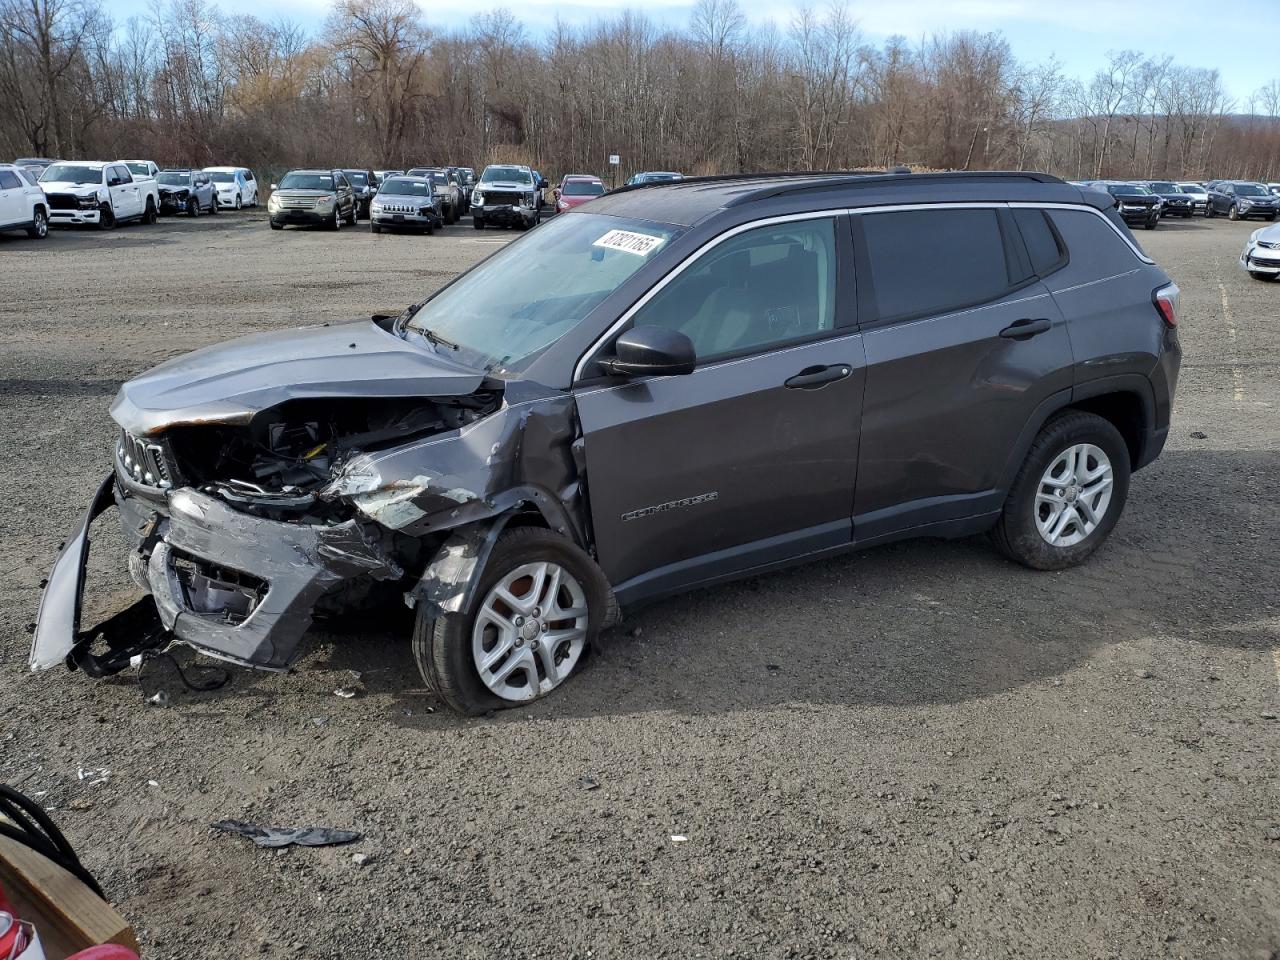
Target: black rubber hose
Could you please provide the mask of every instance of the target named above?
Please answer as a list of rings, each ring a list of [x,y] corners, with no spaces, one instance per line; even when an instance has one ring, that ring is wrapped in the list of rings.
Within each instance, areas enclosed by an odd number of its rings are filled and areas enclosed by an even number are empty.
[[[20,843],[66,870],[80,880],[102,899],[107,900],[101,887],[80,861],[74,850],[54,822],[38,804],[7,785],[0,784],[0,813],[14,824],[0,822],[0,834]]]

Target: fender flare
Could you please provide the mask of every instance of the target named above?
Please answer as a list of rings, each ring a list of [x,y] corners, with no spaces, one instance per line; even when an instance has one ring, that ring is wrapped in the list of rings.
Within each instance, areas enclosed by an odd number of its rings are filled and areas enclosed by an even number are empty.
[[[425,603],[443,613],[457,613],[466,609],[474,598],[479,572],[484,569],[496,541],[514,518],[530,506],[537,510],[550,530],[560,534],[586,550],[581,533],[568,511],[558,499],[537,486],[516,486],[486,501],[497,510],[490,515],[456,528],[428,563],[418,581],[405,596],[410,608]]]
[[[1050,395],[1038,404],[1022,429],[1001,475],[1000,490],[1008,492],[1035,438],[1052,416],[1082,400],[1111,393],[1128,393],[1137,396],[1143,407],[1143,421],[1140,442],[1144,444],[1155,422],[1155,401],[1152,387],[1148,377],[1135,373],[1110,376],[1087,381]],[[1141,452],[1134,462],[1139,465],[1143,460]]]

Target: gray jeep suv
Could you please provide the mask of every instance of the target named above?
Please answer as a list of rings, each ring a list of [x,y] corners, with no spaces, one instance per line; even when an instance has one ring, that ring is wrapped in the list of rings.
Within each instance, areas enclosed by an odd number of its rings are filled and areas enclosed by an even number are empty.
[[[451,707],[468,713],[530,701],[560,686],[622,605],[900,538],[965,536],[988,531],[1004,554],[1036,570],[1080,563],[1104,541],[1122,514],[1131,475],[1163,449],[1180,360],[1176,288],[1135,242],[1105,194],[1034,174],[743,176],[624,188],[528,234],[400,315],[251,336],[171,360],[123,386],[111,410],[122,431],[113,467],[52,570],[41,604],[31,663],[38,668],[65,662],[99,676],[177,640],[236,663],[280,671],[295,662],[312,619],[391,595],[413,608],[412,650],[425,679]],[[135,580],[150,596],[88,631],[78,624],[90,520],[118,508]]]

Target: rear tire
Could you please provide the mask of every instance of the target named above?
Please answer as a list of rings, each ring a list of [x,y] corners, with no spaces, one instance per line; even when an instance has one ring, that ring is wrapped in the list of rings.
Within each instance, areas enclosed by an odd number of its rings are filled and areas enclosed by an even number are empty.
[[[347,217],[346,222],[348,226],[356,226],[358,221],[359,207],[357,203],[353,202],[351,209]]]
[[[1055,416],[1041,429],[1013,483],[991,539],[1005,556],[1035,570],[1056,570],[1080,564],[1099,547],[1113,529],[1126,503],[1130,477],[1130,459],[1126,442],[1112,423],[1094,414],[1074,410]],[[1070,452],[1086,448],[1103,453],[1084,455],[1078,477],[1071,475]],[[1062,520],[1058,543],[1051,542],[1056,520]],[[1110,484],[1091,492],[1109,476]],[[1063,482],[1058,485],[1053,472],[1058,470]],[[1101,473],[1104,458],[1107,473]],[[1042,525],[1050,528],[1043,534]]]
[[[32,223],[26,230],[28,237],[35,239],[45,239],[48,234],[48,220],[47,216],[43,210],[38,209],[34,211]]]
[[[269,223],[271,230],[284,230],[284,225],[271,220]]]
[[[371,233],[376,234],[382,234],[382,227],[375,222],[371,222],[370,227]]]
[[[567,538],[543,528],[523,527],[506,531],[498,539],[480,576],[471,602],[465,611],[436,615],[426,602],[417,605],[412,645],[415,660],[428,687],[451,709],[465,715],[476,715],[492,710],[519,706],[555,691],[581,668],[602,628],[617,621],[616,601],[602,572],[585,552]],[[553,683],[549,679],[523,699],[502,698],[482,681],[476,661],[475,625],[477,617],[495,586],[527,564],[551,563],[569,575],[580,589],[587,608],[585,636],[568,671]],[[545,648],[534,655],[540,658],[547,655]],[[523,652],[512,648],[512,657]],[[546,636],[535,631],[535,638]],[[526,689],[530,689],[526,673]]]
[[[477,230],[482,230],[485,226],[485,222],[483,218],[473,214],[473,227]]]

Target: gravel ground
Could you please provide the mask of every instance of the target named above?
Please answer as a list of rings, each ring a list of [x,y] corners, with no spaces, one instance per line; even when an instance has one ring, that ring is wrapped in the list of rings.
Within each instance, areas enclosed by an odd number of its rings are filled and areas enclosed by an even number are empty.
[[[514,236],[455,227],[433,237],[268,230],[260,212],[95,233],[58,233],[45,242],[0,238],[0,398],[5,446],[0,631],[0,779],[43,799],[155,958],[244,956],[519,958],[863,957],[1270,958],[1280,946],[1280,823],[1276,786],[1280,699],[1280,509],[1280,284],[1250,281],[1234,262],[1252,225],[1222,221],[1166,224],[1138,237],[1182,287],[1185,360],[1171,437],[1162,459],[1135,477],[1127,511],[1108,543],[1084,568],[1036,574],[1002,561],[982,540],[903,543],[671,600],[641,611],[571,687],[531,708],[467,722],[435,709],[395,628],[321,636],[292,676],[238,672],[216,693],[185,693],[166,662],[103,683],[58,671],[28,676],[25,664],[41,579],[106,469],[114,433],[106,409],[120,382],[173,353],[243,333],[398,309]],[[207,826],[224,816],[277,825],[320,824],[361,830],[367,838],[351,847],[265,851]],[[117,608],[127,596],[107,518],[94,609]],[[79,768],[111,770],[103,782],[77,779]],[[168,709],[146,705],[160,688],[172,695]]]

